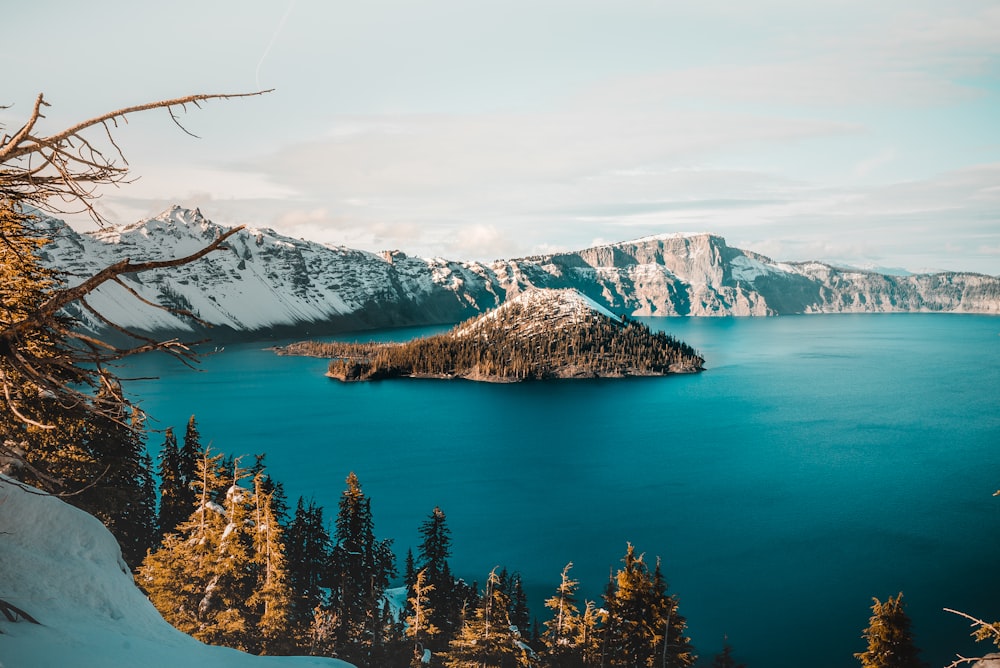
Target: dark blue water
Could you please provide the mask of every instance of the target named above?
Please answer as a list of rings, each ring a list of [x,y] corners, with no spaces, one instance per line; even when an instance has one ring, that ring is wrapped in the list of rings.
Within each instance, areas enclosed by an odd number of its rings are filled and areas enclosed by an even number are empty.
[[[976,316],[907,314],[814,316],[761,319],[647,319],[694,345],[708,359],[706,373],[666,378],[495,385],[460,381],[404,380],[345,385],[325,378],[323,360],[278,357],[256,345],[232,346],[204,361],[198,374],[154,356],[137,360],[128,371],[161,378],[130,385],[159,426],[182,428],[192,412],[213,448],[236,454],[267,452],[271,474],[284,482],[292,502],[300,495],[317,499],[332,518],[348,472],[355,471],[373,502],[377,536],[394,538],[399,556],[418,543],[417,528],[436,504],[444,509],[454,536],[453,571],[480,582],[495,564],[522,572],[537,616],[569,560],[587,598],[597,598],[630,540],[652,560],[658,554],[700,655],[711,658],[727,634],[738,658],[753,667],[852,666],[870,613],[871,598],[904,593],[918,643],[931,665],[944,665],[957,653],[989,652],[968,639],[968,623],[941,610],[952,606],[992,620],[1000,615],[1000,499],[991,496],[1000,484],[1000,319]],[[387,334],[403,339],[413,331]]]

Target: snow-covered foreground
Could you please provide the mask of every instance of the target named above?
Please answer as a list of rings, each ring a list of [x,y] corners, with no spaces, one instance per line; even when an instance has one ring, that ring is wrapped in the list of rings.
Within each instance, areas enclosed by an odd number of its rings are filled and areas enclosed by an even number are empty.
[[[231,649],[205,645],[168,625],[134,583],[123,562],[115,539],[97,519],[48,495],[0,476],[0,599],[23,610],[39,622],[38,626],[25,621],[10,623],[0,614],[0,668],[40,668],[134,666],[143,668],[210,667],[235,668],[346,668],[351,665],[339,660],[311,657],[258,657]]]

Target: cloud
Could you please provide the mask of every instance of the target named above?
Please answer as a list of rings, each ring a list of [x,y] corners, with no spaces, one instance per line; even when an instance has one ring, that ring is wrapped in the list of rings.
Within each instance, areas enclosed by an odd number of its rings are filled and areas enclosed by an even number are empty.
[[[855,177],[860,178],[866,177],[874,171],[881,167],[890,163],[896,158],[896,151],[891,148],[885,148],[858,163],[854,168],[853,173]]]

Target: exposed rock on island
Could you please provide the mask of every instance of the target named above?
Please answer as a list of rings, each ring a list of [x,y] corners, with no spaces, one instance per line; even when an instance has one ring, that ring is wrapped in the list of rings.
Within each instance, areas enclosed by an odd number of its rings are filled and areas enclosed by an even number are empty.
[[[445,333],[401,343],[299,342],[276,350],[281,354],[331,357],[327,375],[342,381],[370,380],[401,377],[454,378],[494,382],[512,382],[541,379],[652,376],[700,372],[705,362],[690,346],[663,332],[654,332],[645,325],[614,314],[573,289],[537,289],[521,293],[500,306],[463,323]]]

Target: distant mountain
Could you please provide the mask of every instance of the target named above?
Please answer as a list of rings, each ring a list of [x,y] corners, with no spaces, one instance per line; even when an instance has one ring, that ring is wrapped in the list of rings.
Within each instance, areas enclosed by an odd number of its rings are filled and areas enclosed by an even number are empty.
[[[656,236],[576,251],[485,263],[411,257],[396,250],[379,254],[294,239],[264,228],[244,230],[228,241],[230,250],[213,253],[195,263],[167,271],[142,274],[126,279],[128,285],[148,300],[185,307],[216,328],[213,337],[233,332],[258,336],[325,332],[392,326],[456,322],[496,306],[530,288],[572,288],[616,314],[716,316],[773,315],[808,313],[927,311],[944,312],[1000,313],[1000,278],[970,273],[891,275],[812,262],[779,263],[753,252],[729,247],[723,238],[709,234]],[[76,282],[119,259],[162,259],[191,253],[228,229],[205,218],[200,211],[173,207],[153,219],[80,235],[58,220],[45,220],[55,241],[45,248],[44,261]],[[89,302],[118,324],[149,331],[190,332],[192,325],[168,313],[141,305],[118,286],[107,286]],[[81,318],[98,330],[101,326],[81,313]]]
[[[342,381],[370,380],[401,377],[459,378],[495,382],[569,378],[652,376],[702,371],[704,361],[693,349],[663,332],[653,332],[646,325],[619,317],[573,289],[530,289],[447,332],[402,343],[299,342],[277,350],[281,354],[296,354],[331,358],[328,375]]]

